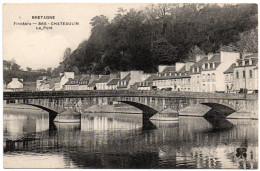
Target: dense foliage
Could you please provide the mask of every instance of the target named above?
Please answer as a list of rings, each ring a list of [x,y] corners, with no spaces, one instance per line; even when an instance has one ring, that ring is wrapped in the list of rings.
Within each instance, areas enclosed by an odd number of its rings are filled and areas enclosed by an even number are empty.
[[[31,71],[33,70],[29,67],[27,67],[27,71],[23,71],[20,66],[14,60],[10,61],[6,60],[3,60],[3,78],[6,83],[7,83],[11,82],[12,78],[16,78],[23,79],[23,81],[28,82],[35,82],[39,76],[46,75],[50,76],[51,74],[51,68],[45,69],[39,69],[35,71]]]
[[[241,51],[257,51],[257,4],[251,4],[227,5],[221,6],[214,4],[161,4],[157,5],[150,5],[144,10],[139,11],[134,9],[128,11],[120,8],[114,18],[110,22],[105,15],[95,16],[90,23],[92,27],[91,34],[88,40],[82,42],[77,49],[72,52],[68,47],[64,54],[64,60],[58,68],[54,69],[53,74],[56,75],[60,72],[65,71],[73,71],[77,73],[101,73],[106,74],[115,71],[121,71],[134,69],[139,70],[143,70],[146,72],[155,72],[158,64],[173,64],[178,61],[184,61],[191,58],[196,53],[204,53],[217,52],[221,46],[227,45],[231,44],[240,48]]]

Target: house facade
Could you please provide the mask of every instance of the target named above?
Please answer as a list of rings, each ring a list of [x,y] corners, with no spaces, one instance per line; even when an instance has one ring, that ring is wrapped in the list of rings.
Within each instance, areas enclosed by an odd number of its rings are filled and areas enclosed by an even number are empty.
[[[138,83],[137,90],[151,90],[151,88],[153,85],[153,80],[156,76],[156,74],[150,74],[150,76],[142,82]]]
[[[162,65],[164,66],[158,66],[158,73],[157,77],[154,77],[153,80],[153,86],[155,86],[159,89],[171,88],[173,92],[174,91],[191,91],[190,80],[191,82],[190,72],[190,68],[194,63],[195,62],[191,62],[181,63],[177,62],[174,66],[168,66]]]
[[[195,64],[192,65],[190,70],[191,82],[191,91],[196,92],[200,92],[202,91],[201,80],[201,74],[203,63],[207,61],[207,56],[205,55],[196,55],[195,60]]]
[[[234,91],[239,93],[240,89],[246,89],[249,93],[255,91],[253,90],[258,90],[258,53],[253,53],[255,54],[248,54],[244,55],[240,60],[239,58],[236,62],[236,66],[234,68],[234,73],[233,71],[234,77]]]
[[[225,76],[225,93],[232,93],[234,90],[234,76],[233,71],[234,73],[234,68],[236,65],[236,63],[232,63],[234,64],[230,64],[232,65],[224,72]]]
[[[192,91],[197,92],[225,92],[226,87],[225,84],[225,76],[224,72],[238,59],[240,58],[240,54],[239,52],[227,51],[220,51],[220,53],[204,55],[202,55],[197,58],[201,58],[191,67],[191,87]]]
[[[133,71],[121,72],[120,73],[120,80],[119,80],[117,85],[117,89],[130,89],[132,85],[133,86],[136,83],[141,82],[145,80],[147,75],[142,72],[144,71],[139,71],[131,70]]]
[[[117,85],[120,80],[119,78],[115,78],[113,79],[107,83],[107,89],[109,90],[113,90],[117,89]]]

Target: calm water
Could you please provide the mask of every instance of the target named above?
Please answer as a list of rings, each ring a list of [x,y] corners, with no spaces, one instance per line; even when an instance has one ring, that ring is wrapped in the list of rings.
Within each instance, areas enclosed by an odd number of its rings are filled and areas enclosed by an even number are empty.
[[[241,168],[256,169],[258,161],[257,146],[258,142],[257,131],[257,120],[236,120],[208,121],[203,118],[197,117],[180,117],[179,122],[168,122],[156,121],[149,123],[143,127],[142,116],[138,115],[122,114],[87,114],[82,117],[81,124],[67,124],[55,123],[55,125],[49,125],[48,114],[37,111],[31,111],[27,109],[20,112],[4,112],[4,166],[10,168],[26,168],[30,167],[37,168]]]

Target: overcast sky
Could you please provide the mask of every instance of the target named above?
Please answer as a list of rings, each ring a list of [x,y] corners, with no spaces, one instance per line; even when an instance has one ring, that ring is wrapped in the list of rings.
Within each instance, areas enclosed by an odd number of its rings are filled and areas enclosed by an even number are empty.
[[[22,68],[30,67],[34,69],[53,67],[57,67],[62,58],[65,49],[69,47],[73,50],[77,48],[78,44],[89,37],[91,29],[90,22],[92,18],[98,15],[105,15],[111,20],[115,15],[118,8],[122,7],[126,9],[134,8],[139,9],[145,8],[146,4],[4,4],[3,15],[3,57],[4,60],[10,60],[15,59],[17,64],[21,65]],[[53,30],[36,30],[36,25],[27,26],[21,25],[14,25],[14,22],[40,22],[38,21],[57,22],[61,21],[70,22],[79,22],[79,25],[73,26],[53,26]],[[55,16],[55,20],[33,20],[31,16]]]

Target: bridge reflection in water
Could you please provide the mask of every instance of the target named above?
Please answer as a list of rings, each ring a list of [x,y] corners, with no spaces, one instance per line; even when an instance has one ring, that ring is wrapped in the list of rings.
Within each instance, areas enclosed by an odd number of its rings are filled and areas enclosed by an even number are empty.
[[[8,162],[12,158],[15,162],[16,157],[23,155],[35,159],[39,156],[46,155],[46,158],[55,160],[56,157],[63,158],[60,167],[97,168],[257,168],[258,159],[257,148],[257,121],[251,120],[230,120],[224,122],[228,122],[228,128],[221,130],[222,126],[216,122],[213,125],[205,119],[200,117],[180,117],[179,122],[166,122],[152,121],[154,129],[143,129],[142,115],[108,114],[89,114],[82,116],[81,124],[69,124],[55,123],[56,129],[49,129],[45,126],[49,123],[44,114],[36,115],[28,115],[4,114],[4,162]],[[19,167],[17,164],[12,167]]]

